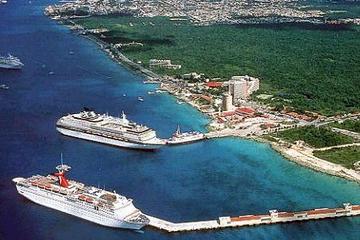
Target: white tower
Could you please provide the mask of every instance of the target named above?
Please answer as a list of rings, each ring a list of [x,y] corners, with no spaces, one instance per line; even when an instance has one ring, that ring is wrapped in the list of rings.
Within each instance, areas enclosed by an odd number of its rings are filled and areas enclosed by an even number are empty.
[[[234,106],[233,108],[232,97],[229,93],[225,93],[223,94],[222,105],[222,110],[225,111],[229,111],[233,110]]]

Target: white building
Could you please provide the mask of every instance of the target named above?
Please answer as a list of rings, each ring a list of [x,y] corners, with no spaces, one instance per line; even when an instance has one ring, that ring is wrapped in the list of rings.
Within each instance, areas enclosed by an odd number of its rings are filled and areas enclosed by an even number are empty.
[[[149,64],[150,68],[153,67],[158,67],[170,69],[180,69],[181,67],[181,65],[172,64],[171,61],[172,60],[165,59],[167,60],[159,59],[150,59]]]
[[[225,111],[232,111],[234,108],[232,101],[232,96],[229,94],[228,93],[224,93],[223,95],[222,104],[222,110]]]
[[[246,76],[234,76],[230,79],[228,83],[229,85],[229,94],[231,94],[234,103],[238,103],[241,100],[248,99],[251,94],[259,89],[259,79],[245,75]]]

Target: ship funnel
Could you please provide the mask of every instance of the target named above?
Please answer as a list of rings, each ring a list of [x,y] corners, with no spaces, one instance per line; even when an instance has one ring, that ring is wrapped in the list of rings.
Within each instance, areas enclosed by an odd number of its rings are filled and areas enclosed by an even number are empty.
[[[121,116],[123,120],[126,120],[126,116],[124,112],[125,111],[122,111],[122,115]]]
[[[70,166],[63,164],[63,160],[62,155],[61,153],[61,165],[59,165],[55,168],[58,170],[58,173],[53,174],[58,177],[60,186],[67,188],[69,185],[68,181],[65,176],[65,172],[69,171],[71,168]]]
[[[127,120],[126,115],[124,112],[125,111],[122,111],[121,120],[123,124],[129,124],[129,120]]]

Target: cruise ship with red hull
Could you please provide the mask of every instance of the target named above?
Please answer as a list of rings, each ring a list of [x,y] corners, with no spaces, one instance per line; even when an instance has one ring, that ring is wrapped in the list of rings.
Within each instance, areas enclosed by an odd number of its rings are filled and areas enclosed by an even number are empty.
[[[78,217],[107,227],[131,229],[138,230],[145,226],[149,223],[149,219],[139,210],[133,205],[132,200],[116,193],[83,184],[74,180],[68,180],[65,173],[70,169],[70,166],[62,164],[56,167],[58,171],[47,176],[35,175],[28,178],[17,177],[12,180],[15,182],[18,193],[31,201],[43,206],[47,207]]]

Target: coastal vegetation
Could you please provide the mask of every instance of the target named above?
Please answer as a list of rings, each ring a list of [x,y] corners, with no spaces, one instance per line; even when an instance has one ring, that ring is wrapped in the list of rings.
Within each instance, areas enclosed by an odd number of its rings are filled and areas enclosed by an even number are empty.
[[[325,17],[328,19],[351,18],[358,18],[360,15],[360,5],[358,1],[350,0],[306,0],[306,5],[301,8],[306,9],[320,10],[326,13]]]
[[[283,131],[274,134],[275,137],[282,139],[289,142],[294,143],[299,140],[301,140],[312,147],[316,148],[320,148],[333,146],[353,143],[355,141],[351,137],[338,133],[336,133],[325,127],[320,127],[308,126],[306,127],[296,128]]]
[[[346,120],[340,123],[336,122],[331,124],[332,128],[333,127],[344,129],[355,132],[360,133],[360,121],[352,120]]]
[[[336,148],[328,150],[322,151],[314,151],[314,156],[334,163],[339,164],[347,168],[352,169],[354,168],[354,163],[360,161],[360,147],[358,146],[353,146],[349,147],[341,148]]]
[[[106,28],[110,31],[99,35],[103,40],[110,43],[127,43],[138,42],[144,45],[128,45],[120,50],[131,59],[142,63],[146,68],[150,59],[171,59],[174,64],[181,64],[182,68],[178,70],[172,70],[156,69],[157,73],[176,75],[192,72],[204,73],[208,77],[220,77],[225,80],[234,75],[243,75],[247,74],[261,79],[259,94],[263,93],[275,95],[267,103],[278,106],[291,106],[297,111],[316,111],[326,115],[356,111],[360,110],[360,99],[357,95],[360,91],[360,83],[357,78],[360,74],[360,28],[345,25],[281,24],[251,25],[222,25],[196,26],[186,21],[172,21],[168,18],[160,17],[151,18],[113,17],[93,17],[74,20],[87,28]]]

